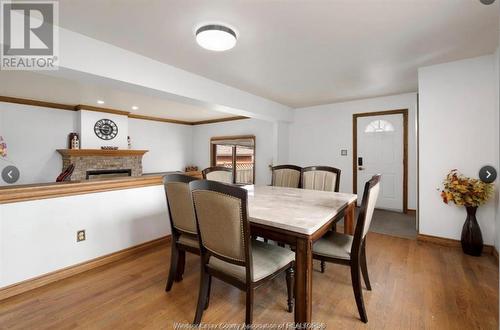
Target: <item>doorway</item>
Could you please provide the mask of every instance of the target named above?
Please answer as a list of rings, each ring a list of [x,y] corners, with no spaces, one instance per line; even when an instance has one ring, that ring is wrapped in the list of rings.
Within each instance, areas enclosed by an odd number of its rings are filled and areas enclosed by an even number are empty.
[[[373,175],[378,173],[382,174],[381,187],[371,230],[398,236],[411,237],[415,234],[415,214],[408,214],[408,109],[394,110],[375,112],[353,114],[353,193],[362,192],[364,185]],[[360,205],[362,196],[358,195],[358,205]]]

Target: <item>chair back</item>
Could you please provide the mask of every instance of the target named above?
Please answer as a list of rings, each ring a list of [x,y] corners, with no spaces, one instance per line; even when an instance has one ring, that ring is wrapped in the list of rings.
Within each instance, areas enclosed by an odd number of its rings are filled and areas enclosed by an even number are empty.
[[[233,184],[233,171],[231,168],[216,166],[215,167],[211,167],[207,168],[202,171],[203,178],[208,180],[221,182],[229,184]]]
[[[312,166],[310,167],[306,167],[302,169],[302,188],[306,189],[326,191],[339,192],[340,178],[341,170],[337,168],[325,166]]]
[[[165,176],[163,180],[172,231],[177,231],[181,233],[197,234],[196,222],[193,204],[191,194],[189,188],[189,182],[197,180],[196,178],[179,174],[170,174]]]
[[[282,187],[299,188],[301,181],[301,172],[302,168],[298,166],[292,165],[280,165],[272,167],[272,180],[271,185],[274,186]]]
[[[369,229],[372,219],[380,188],[380,183],[381,175],[377,174],[372,177],[369,181],[365,183],[362,201],[357,221],[355,230],[353,243],[352,248],[351,255],[358,252],[362,244]]]
[[[190,183],[190,188],[194,204],[199,236],[202,258],[208,262],[207,255],[218,258],[224,261],[241,266],[247,266],[247,278],[250,279],[251,269],[251,253],[250,228],[247,213],[247,191],[241,188],[207,180],[198,180]]]

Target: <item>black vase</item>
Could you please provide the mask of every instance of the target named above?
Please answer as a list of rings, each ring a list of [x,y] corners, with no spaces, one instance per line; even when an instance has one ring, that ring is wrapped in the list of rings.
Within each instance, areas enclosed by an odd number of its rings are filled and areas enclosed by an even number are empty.
[[[466,206],[467,213],[467,217],[462,229],[461,240],[462,249],[464,253],[473,256],[481,256],[483,248],[483,241],[481,231],[477,221],[476,216],[477,206]]]

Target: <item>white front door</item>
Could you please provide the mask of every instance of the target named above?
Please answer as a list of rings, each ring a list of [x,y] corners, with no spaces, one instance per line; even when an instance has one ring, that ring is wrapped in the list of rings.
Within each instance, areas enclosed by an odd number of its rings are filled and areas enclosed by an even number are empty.
[[[403,211],[403,114],[396,114],[394,115],[389,115],[362,117],[358,117],[357,122],[357,182],[358,204],[360,206],[365,184],[374,174],[381,174],[381,188],[376,207],[384,209]]]

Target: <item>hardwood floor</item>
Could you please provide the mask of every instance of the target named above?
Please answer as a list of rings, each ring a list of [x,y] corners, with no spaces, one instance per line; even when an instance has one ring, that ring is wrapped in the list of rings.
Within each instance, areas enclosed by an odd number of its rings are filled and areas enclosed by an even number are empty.
[[[349,267],[328,264],[324,275],[317,271],[313,274],[313,322],[324,322],[329,328],[346,329],[370,328],[377,329],[498,329],[498,266],[492,255],[478,258],[466,256],[458,249],[373,233],[369,233],[367,241],[368,265],[373,291],[363,291],[369,320],[367,326],[359,320],[351,285]],[[164,289],[168,270],[169,246],[164,245],[130,258],[110,264],[30,292],[0,302],[0,329],[167,329],[173,327],[173,322],[187,323],[193,320],[198,292],[199,266],[196,256],[188,255],[184,280],[179,283],[175,283],[171,292],[165,293]],[[209,307],[203,315],[203,323],[240,323],[244,321],[245,311],[244,294],[232,287],[214,279]],[[293,322],[293,314],[287,313],[286,285],[284,276],[275,279],[255,292],[254,323]],[[315,263],[315,269],[319,271],[319,263]]]

